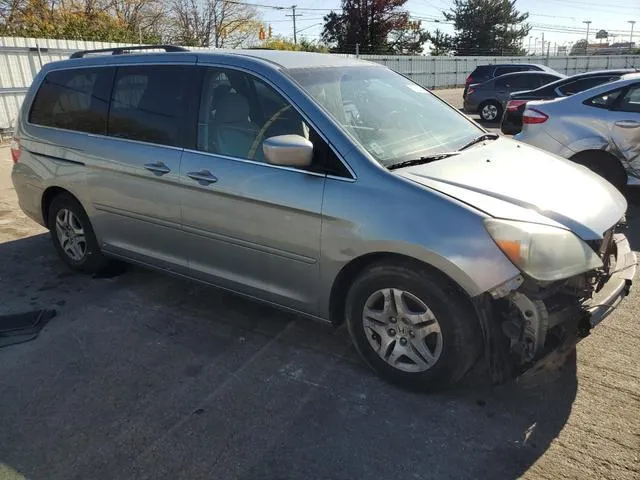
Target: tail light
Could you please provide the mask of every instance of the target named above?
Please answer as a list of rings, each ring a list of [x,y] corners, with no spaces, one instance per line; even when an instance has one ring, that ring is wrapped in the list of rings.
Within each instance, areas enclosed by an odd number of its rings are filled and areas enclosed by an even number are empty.
[[[472,82],[472,77],[470,76],[468,76],[465,83],[466,86],[470,85]]]
[[[513,112],[517,111],[519,107],[527,103],[525,100],[509,100],[507,104],[506,109],[508,111]]]
[[[525,110],[523,117],[523,124],[540,124],[546,122],[549,116],[543,113],[538,110],[531,108]]]
[[[10,150],[12,159],[14,163],[18,163],[21,153],[21,147],[20,142],[18,138],[14,137],[11,142],[10,145]]]

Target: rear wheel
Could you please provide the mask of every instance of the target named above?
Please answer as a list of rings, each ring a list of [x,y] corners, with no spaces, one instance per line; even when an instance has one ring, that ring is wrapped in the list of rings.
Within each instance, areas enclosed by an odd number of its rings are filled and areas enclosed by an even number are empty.
[[[488,122],[496,122],[500,120],[502,116],[502,107],[497,101],[492,100],[484,102],[480,106],[478,112],[482,120]]]
[[[481,335],[476,315],[459,292],[440,277],[427,270],[411,264],[399,265],[381,263],[369,268],[358,277],[347,295],[346,314],[349,331],[356,348],[367,363],[386,380],[410,389],[431,390],[455,383],[465,374],[479,356],[481,349]]]
[[[574,162],[585,166],[605,179],[617,188],[618,190],[623,191],[627,183],[627,176],[626,172],[618,159],[606,152],[596,151],[589,151],[576,154],[570,159]]]
[[[50,205],[48,215],[48,223],[53,243],[61,259],[73,270],[84,273],[96,273],[104,270],[109,265],[109,261],[101,252],[91,224],[87,215],[80,203],[71,195],[67,193],[61,193],[54,198]]]

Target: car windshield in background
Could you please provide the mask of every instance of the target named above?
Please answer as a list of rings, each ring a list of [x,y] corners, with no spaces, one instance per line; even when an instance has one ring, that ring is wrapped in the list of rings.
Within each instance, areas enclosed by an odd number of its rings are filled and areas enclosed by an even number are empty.
[[[482,130],[425,89],[393,71],[378,67],[368,67],[330,68],[295,69],[289,71],[293,78],[348,131],[350,135],[368,151],[381,165],[388,166],[405,161],[457,150],[482,134]]]

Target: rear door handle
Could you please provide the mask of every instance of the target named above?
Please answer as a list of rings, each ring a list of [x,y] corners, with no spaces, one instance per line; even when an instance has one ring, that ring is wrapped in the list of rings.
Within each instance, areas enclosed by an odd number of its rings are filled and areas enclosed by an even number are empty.
[[[615,125],[622,128],[635,128],[640,127],[640,121],[632,120],[622,120],[615,122]]]
[[[163,162],[156,162],[152,163],[144,164],[144,168],[152,172],[156,175],[160,176],[170,172],[171,170],[170,168],[166,166]]]
[[[202,185],[208,185],[217,182],[218,179],[211,172],[207,170],[202,170],[195,172],[188,172],[186,175],[190,178],[197,181]]]

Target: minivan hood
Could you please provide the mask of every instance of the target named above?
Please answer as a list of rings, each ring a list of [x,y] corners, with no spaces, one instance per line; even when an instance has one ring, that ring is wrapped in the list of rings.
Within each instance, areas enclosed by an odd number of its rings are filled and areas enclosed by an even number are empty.
[[[568,228],[585,240],[600,239],[605,231],[617,223],[625,213],[627,206],[625,198],[614,186],[584,167],[539,149],[501,136],[498,140],[484,142],[457,155],[427,164],[395,170],[394,173],[470,205],[492,217],[540,223]]]

